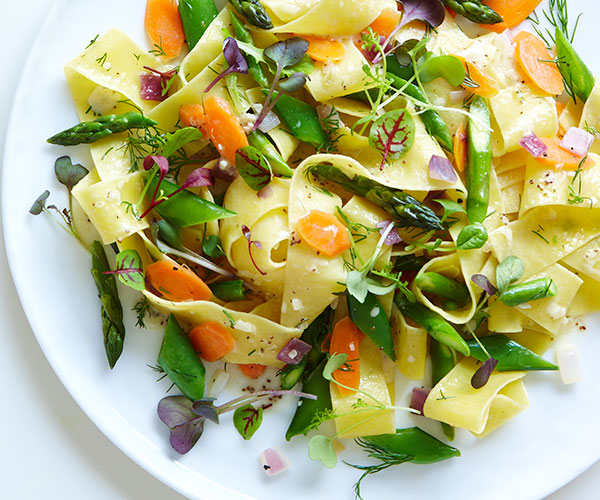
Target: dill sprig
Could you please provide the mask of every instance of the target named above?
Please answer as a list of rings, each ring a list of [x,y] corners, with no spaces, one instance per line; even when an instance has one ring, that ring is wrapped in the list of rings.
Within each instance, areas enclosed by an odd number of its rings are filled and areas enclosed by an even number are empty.
[[[147,328],[145,324],[145,317],[149,314],[150,304],[146,297],[143,297],[133,306],[132,311],[136,312],[136,316],[137,320],[135,325],[143,328]]]

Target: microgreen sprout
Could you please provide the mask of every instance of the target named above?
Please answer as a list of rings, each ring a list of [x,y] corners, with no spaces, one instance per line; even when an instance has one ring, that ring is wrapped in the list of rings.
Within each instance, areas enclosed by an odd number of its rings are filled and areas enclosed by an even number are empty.
[[[252,238],[250,229],[246,225],[242,225],[241,230],[243,235],[246,239],[248,243],[248,249],[249,255],[253,265],[260,274],[264,276],[267,273],[263,271],[257,265],[252,253],[252,248],[253,244],[258,250],[262,249],[262,243],[259,241],[254,241],[250,238]]]

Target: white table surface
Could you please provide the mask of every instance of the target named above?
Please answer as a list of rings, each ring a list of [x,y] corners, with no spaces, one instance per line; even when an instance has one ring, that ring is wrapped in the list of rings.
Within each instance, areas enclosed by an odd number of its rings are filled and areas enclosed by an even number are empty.
[[[140,499],[182,500],[182,496],[176,493],[143,470],[121,452],[101,433],[72,400],[51,369],[39,347],[23,313],[7,265],[3,240],[0,241],[0,316],[3,321],[0,330],[0,365],[4,380],[0,394],[0,471],[2,498],[13,500],[43,499],[129,500]],[[0,35],[2,74],[0,86],[0,159],[4,150],[4,138],[13,95],[28,52],[51,4],[51,0],[29,0],[25,2],[1,0],[3,25]],[[597,498],[600,487],[600,462],[581,476],[552,496],[547,500],[572,500]]]

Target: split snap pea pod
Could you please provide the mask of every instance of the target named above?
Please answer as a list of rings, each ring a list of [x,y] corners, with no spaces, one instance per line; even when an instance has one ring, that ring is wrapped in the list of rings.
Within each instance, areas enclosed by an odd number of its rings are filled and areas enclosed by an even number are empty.
[[[445,150],[453,151],[453,141],[452,136],[446,123],[436,110],[430,109],[421,113],[421,117],[428,133],[436,139]],[[427,99],[420,89],[416,86],[402,78],[392,73],[388,72],[387,77],[392,81],[392,85],[398,89],[404,89],[404,92],[411,97],[425,103]]]
[[[218,14],[218,10],[213,0],[179,0],[178,7],[186,40],[190,52],[199,41],[206,30]]]
[[[492,357],[498,361],[496,368],[497,371],[525,371],[548,370],[558,370],[557,366],[547,361],[530,350],[512,340],[504,335],[492,335],[479,338],[479,341]],[[471,356],[483,362],[489,358],[474,339],[468,342],[471,349]]]
[[[205,367],[192,346],[188,336],[182,329],[172,314],[168,320],[158,358],[158,363],[170,379],[181,391],[188,398],[193,401],[200,399],[204,397],[205,384]]]
[[[432,338],[448,346],[466,356],[470,356],[470,349],[468,345],[456,330],[443,318],[438,314],[419,302],[412,303],[407,300],[403,294],[399,293],[394,298],[395,303],[402,313],[405,316],[416,322],[424,328]]]
[[[252,146],[259,150],[267,159],[273,171],[274,175],[284,177],[293,177],[293,171],[283,159],[275,147],[264,133],[259,130],[255,130],[248,136],[248,140],[251,146]]]
[[[432,370],[432,385],[435,387],[441,379],[443,379],[454,367],[456,363],[456,354],[451,348],[433,339],[432,339],[430,347],[430,354]],[[455,431],[454,427],[441,421],[442,429],[447,438],[452,441],[455,436]]]
[[[569,89],[585,103],[589,97],[595,84],[595,79],[593,74],[575,50],[571,43],[559,28],[556,28],[555,37],[556,45],[557,63],[559,70]]]
[[[246,54],[245,58],[248,64],[248,72],[253,79],[263,88],[269,88],[269,83],[260,64],[253,56]],[[230,14],[232,25],[237,39],[240,41],[254,46],[254,42],[250,33],[239,19],[235,15]]]
[[[466,203],[467,215],[470,224],[483,223],[487,215],[489,203],[489,195],[490,175],[492,156],[490,118],[490,111],[486,100],[479,96],[475,96],[470,107],[468,143],[468,152],[466,180],[468,194]]]
[[[438,273],[432,272],[426,272],[418,275],[415,279],[415,285],[424,292],[430,293],[448,299],[450,299],[458,303],[466,303],[470,297],[468,289],[465,284],[447,277]]]
[[[234,280],[232,281],[226,281],[209,285],[210,288],[214,295],[221,300],[228,302],[241,301],[246,299],[246,292],[243,280]]]
[[[148,118],[141,114],[133,111],[118,115],[107,115],[90,122],[82,122],[47,139],[48,143],[66,146],[91,143],[95,142],[112,134],[126,131],[132,129],[139,129],[152,127],[158,125],[158,122]]]
[[[347,295],[347,299],[349,314],[353,323],[379,347],[381,351],[387,355],[392,360],[396,359],[394,348],[393,336],[389,320],[376,296],[369,292],[366,297],[363,303],[359,302],[355,297],[350,294]]]
[[[507,290],[500,296],[500,300],[507,306],[515,306],[535,300],[537,300],[555,296],[557,292],[557,286],[551,278],[546,277],[530,281],[515,285],[509,286]]]
[[[123,311],[121,303],[119,299],[115,276],[114,274],[104,274],[110,270],[108,261],[102,245],[99,241],[94,241],[91,246],[92,260],[92,266],[91,273],[94,279],[102,305],[101,307],[102,327],[105,351],[110,368],[114,367],[122,352],[125,334],[125,328],[123,322]]]

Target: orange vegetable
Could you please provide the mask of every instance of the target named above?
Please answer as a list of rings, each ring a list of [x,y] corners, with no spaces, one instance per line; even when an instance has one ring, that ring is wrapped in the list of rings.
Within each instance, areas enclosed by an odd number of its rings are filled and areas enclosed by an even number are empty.
[[[204,129],[206,124],[206,119],[203,107],[199,104],[189,104],[180,106],[179,113],[180,121],[184,127],[195,127],[199,129],[204,133]]]
[[[147,282],[153,289],[162,294],[168,300],[177,302],[191,300],[207,300],[211,298],[212,294],[210,289],[195,273],[173,261],[165,259],[152,263],[146,267],[146,278]]]
[[[481,25],[488,29],[499,33],[509,28],[515,27],[525,20],[541,2],[541,0],[484,0],[483,3],[491,8],[495,11],[503,18],[503,22],[492,25]]]
[[[166,57],[170,59],[178,56],[181,52],[185,43],[185,36],[176,0],[147,0],[145,16],[145,29],[150,39],[155,46],[155,49],[160,48]]]
[[[354,393],[353,389],[358,389],[360,384],[360,376],[359,345],[364,335],[351,320],[348,316],[347,316],[335,324],[332,333],[329,350],[330,354],[346,354],[347,358],[346,363],[333,373],[334,380],[350,388],[348,389],[337,385],[342,395],[349,395]]]
[[[488,76],[472,63],[459,56],[455,56],[461,61],[469,78],[478,86],[473,87],[464,85],[463,86],[466,90],[482,97],[486,98],[495,96],[499,91],[499,87],[496,81],[492,78]]]
[[[556,169],[569,170],[576,170],[582,162],[583,158],[565,149],[560,146],[560,139],[556,138],[540,138],[541,140],[548,148],[546,154],[536,158],[537,162],[555,167]],[[588,157],[582,167],[583,168],[589,168],[595,163]]]
[[[386,38],[389,36],[396,27],[400,21],[401,17],[401,13],[397,9],[393,9],[388,7],[382,10],[381,14],[370,24],[370,28],[376,33]]]
[[[249,378],[254,379],[258,378],[264,373],[266,369],[266,365],[256,364],[239,364],[238,366],[244,375]]]
[[[345,55],[345,45],[339,40],[307,36],[303,36],[303,38],[309,42],[307,53],[313,60],[323,62],[339,61],[343,59]]]
[[[247,137],[242,127],[238,118],[232,111],[228,103],[223,99],[217,96],[209,96],[204,101],[203,106],[205,118],[205,126],[203,130],[215,146],[222,157],[230,163],[235,164],[235,154],[238,149],[249,145]]]
[[[454,136],[453,146],[453,150],[455,161],[456,168],[461,172],[463,172],[465,168],[467,157],[467,138],[464,126],[461,124],[456,132]]]
[[[302,239],[312,248],[328,257],[335,257],[351,247],[350,237],[344,225],[332,214],[319,210],[312,210],[298,220],[298,230]]]
[[[213,321],[208,321],[198,325],[191,330],[189,337],[193,347],[201,358],[209,362],[217,361],[222,358],[233,350],[235,346],[235,341],[232,335],[224,326],[217,322]]]
[[[541,39],[529,32],[523,31],[514,36],[514,40],[517,44],[515,52],[515,57],[519,67],[530,81],[537,87],[544,92],[550,95],[558,95],[562,93],[564,89],[563,79],[555,62],[547,62],[553,59]]]

